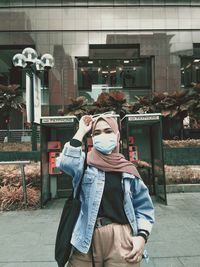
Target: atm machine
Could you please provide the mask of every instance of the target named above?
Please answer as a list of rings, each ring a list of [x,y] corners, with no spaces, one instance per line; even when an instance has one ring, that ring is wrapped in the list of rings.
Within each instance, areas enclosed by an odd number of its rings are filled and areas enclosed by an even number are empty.
[[[121,121],[121,126],[122,152],[127,159],[134,163],[136,163],[137,160],[144,161],[151,167],[147,168],[138,168],[138,172],[139,171],[144,182],[147,186],[151,195],[155,195],[158,199],[167,204],[166,189],[166,184],[164,166],[163,150],[162,135],[162,115],[159,113],[151,113],[147,114],[129,114],[124,117]]]
[[[41,117],[40,124],[40,134],[41,138],[40,142],[41,156],[41,206],[45,204],[49,200],[53,198],[65,197],[66,198],[71,194],[72,186],[72,180],[70,176],[60,171],[56,166],[56,158],[62,150],[65,143],[71,140],[77,130],[79,121],[76,116],[52,116],[48,117]]]

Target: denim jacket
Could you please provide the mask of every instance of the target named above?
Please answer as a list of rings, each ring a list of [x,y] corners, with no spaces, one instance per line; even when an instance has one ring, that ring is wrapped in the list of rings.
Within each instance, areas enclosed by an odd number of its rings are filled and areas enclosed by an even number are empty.
[[[94,228],[105,184],[105,172],[88,165],[83,175],[80,197],[81,203],[81,210],[76,224],[73,231],[71,242],[74,247],[83,253],[87,253],[90,247]],[[154,207],[147,188],[141,179],[128,173],[122,173],[122,186],[124,193],[124,209],[134,235],[137,235],[138,229],[143,229],[151,232],[152,226],[154,222]],[[66,173],[72,176],[72,182],[75,194],[81,178],[84,168],[85,153],[82,151],[81,147],[74,147],[67,143],[66,143],[60,156],[56,159],[56,166]]]

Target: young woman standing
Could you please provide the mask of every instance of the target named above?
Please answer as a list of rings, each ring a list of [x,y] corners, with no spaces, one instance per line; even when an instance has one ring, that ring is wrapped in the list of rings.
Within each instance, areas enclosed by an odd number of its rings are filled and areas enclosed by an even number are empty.
[[[71,175],[75,192],[84,172],[81,187],[80,199],[82,204],[78,219],[73,231],[71,242],[73,246],[72,252],[67,267],[92,267],[94,262],[96,267],[139,267],[143,255],[145,258],[144,247],[151,232],[154,221],[154,208],[147,188],[143,182],[136,168],[119,153],[119,147],[120,135],[117,121],[112,117],[101,115],[94,122],[91,116],[83,116],[79,123],[79,128],[72,140],[68,143],[66,143],[60,156],[57,160],[57,166],[65,172]],[[87,167],[84,171],[85,155],[81,148],[83,137],[92,129],[93,148],[88,154],[86,159]]]

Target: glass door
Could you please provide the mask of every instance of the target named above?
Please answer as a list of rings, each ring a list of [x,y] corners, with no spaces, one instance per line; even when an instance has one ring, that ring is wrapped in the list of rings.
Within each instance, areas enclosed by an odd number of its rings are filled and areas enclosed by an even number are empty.
[[[154,180],[155,194],[157,197],[159,199],[166,204],[167,204],[166,187],[165,173],[164,166],[163,148],[162,139],[162,131],[161,127],[159,123],[157,123],[151,126],[152,153],[152,168]]]

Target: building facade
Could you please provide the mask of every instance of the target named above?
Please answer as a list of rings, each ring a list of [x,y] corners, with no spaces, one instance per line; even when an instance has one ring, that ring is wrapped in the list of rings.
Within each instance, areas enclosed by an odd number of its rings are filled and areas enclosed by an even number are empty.
[[[34,0],[30,1],[1,1],[0,6],[0,84],[6,85],[13,84],[20,84],[22,91],[25,91],[25,79],[22,70],[17,70],[12,63],[12,57],[26,47],[34,47],[39,55],[50,52],[55,58],[55,67],[48,73],[44,74],[41,91],[42,97],[43,115],[58,115],[58,110],[70,102],[70,98],[80,95],[86,96],[89,101],[95,101],[100,91],[121,90],[125,92],[129,102],[134,101],[134,96],[148,95],[153,92],[164,91],[172,92],[181,88],[189,88],[192,82],[200,82],[200,1],[194,1],[149,0],[75,1],[56,0],[42,1]],[[22,119],[15,123],[13,121],[13,128],[21,128]]]

